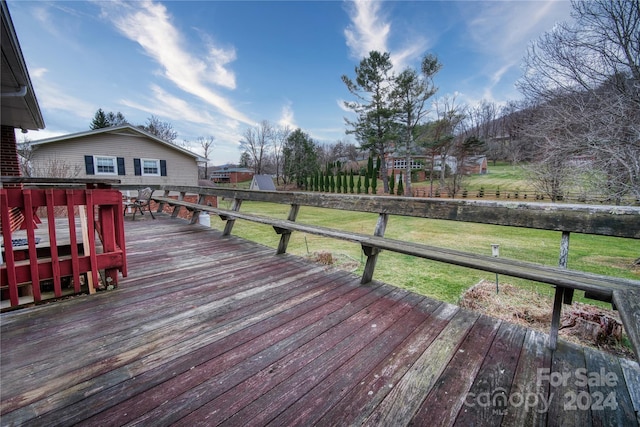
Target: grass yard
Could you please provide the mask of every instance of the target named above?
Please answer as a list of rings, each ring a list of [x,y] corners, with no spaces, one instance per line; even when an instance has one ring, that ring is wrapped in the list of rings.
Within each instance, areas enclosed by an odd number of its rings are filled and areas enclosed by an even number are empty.
[[[500,244],[500,256],[550,265],[557,265],[561,234],[557,232],[407,217],[391,216],[384,236],[395,239],[418,242],[430,245],[457,249],[491,256],[491,244]],[[495,274],[445,264],[389,252],[382,252],[379,256],[374,278],[445,302],[456,303],[465,290],[482,280],[495,280]],[[569,268],[596,273],[640,280],[640,270],[632,264],[640,255],[640,240],[584,235],[573,233],[570,240]],[[362,273],[365,260],[359,245],[348,242],[293,232],[287,252],[304,257],[323,252],[331,253],[338,267],[346,267],[358,274]],[[377,220],[377,214],[362,213],[307,207],[302,206],[298,216],[298,222],[368,234],[372,234]],[[233,234],[274,248],[278,245],[279,237],[271,227],[238,220],[234,227]],[[290,207],[277,204],[244,201],[241,211],[285,219]],[[527,288],[543,295],[553,296],[553,290],[550,286],[508,277],[500,277],[499,281]],[[217,217],[212,217],[212,227],[222,229],[225,224]],[[220,207],[229,208],[226,201],[220,201]],[[583,301],[581,293],[576,293],[577,301]]]

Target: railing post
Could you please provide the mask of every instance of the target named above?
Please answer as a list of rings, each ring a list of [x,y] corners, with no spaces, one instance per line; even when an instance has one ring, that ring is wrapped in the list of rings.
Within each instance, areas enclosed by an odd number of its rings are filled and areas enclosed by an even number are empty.
[[[190,224],[194,224],[198,223],[199,219],[199,216],[201,212],[200,210],[194,210],[192,216],[190,223]],[[196,204],[200,205],[204,205],[205,195],[203,194],[198,194],[198,198],[196,202]]]
[[[223,233],[223,236],[227,236],[230,235],[235,222],[235,218],[227,218],[225,226]],[[231,210],[235,212],[239,211],[242,203],[242,199],[234,198],[233,201],[232,205]]]
[[[62,296],[61,279],[60,265],[59,262],[58,246],[56,234],[55,213],[54,190],[52,189],[45,190],[46,207],[49,233],[50,253],[51,262],[54,286],[54,295],[58,298]]]
[[[178,217],[179,212],[182,206],[178,204],[176,204],[172,213],[172,218],[174,218]],[[182,201],[184,200],[185,192],[180,192],[178,196],[178,201]]]
[[[75,224],[75,216],[73,200],[74,192],[73,190],[66,190],[65,194],[66,196],[67,213],[69,230],[70,247],[72,258],[72,272],[74,284],[74,291],[78,293],[81,291],[80,282],[80,275],[78,246],[76,229]]]
[[[555,350],[557,347],[557,342],[559,330],[562,306],[563,302],[566,304],[570,304],[573,296],[573,289],[568,289],[560,286],[556,286],[552,316],[549,346],[551,350]],[[566,269],[568,261],[569,246],[570,232],[564,230],[562,234],[559,261],[559,267]]]
[[[98,219],[102,233],[102,241],[104,253],[113,253],[116,249],[116,236],[115,219],[117,215],[114,211],[117,207],[113,205],[105,205],[103,206],[99,206],[98,213]],[[103,284],[106,289],[109,285],[117,286],[118,276],[118,268],[110,268],[105,270],[105,279],[106,283]]]
[[[165,203],[163,202],[161,202],[158,204],[157,213],[162,213],[164,208]],[[168,196],[169,198],[170,192],[169,190],[165,190],[163,196],[163,197],[167,198]]]
[[[277,233],[281,235],[279,244],[277,250],[277,254],[281,254],[286,253],[287,248],[291,235],[292,231],[290,230],[278,228],[274,227]],[[287,220],[291,221],[295,221],[300,207],[298,204],[291,204],[289,214]]]
[[[25,222],[27,234],[29,251],[29,259],[33,260],[37,260],[37,253],[35,239],[35,232],[34,211],[32,199],[32,194],[31,190],[27,189],[23,191],[24,208]],[[32,288],[32,293],[34,298],[34,302],[41,302],[40,278],[38,266],[38,262],[30,262],[30,269]]]
[[[361,281],[361,284],[366,284],[371,282],[380,249],[364,245],[361,246],[367,258],[366,263]],[[385,232],[388,221],[388,213],[380,213],[373,236],[383,237]]]

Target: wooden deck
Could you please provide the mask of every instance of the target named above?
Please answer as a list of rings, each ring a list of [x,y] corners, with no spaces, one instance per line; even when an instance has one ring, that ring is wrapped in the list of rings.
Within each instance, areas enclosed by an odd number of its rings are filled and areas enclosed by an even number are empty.
[[[577,426],[602,425],[632,426],[639,423],[640,399],[640,370],[637,363],[560,341],[555,353],[547,350],[547,336],[377,282],[363,287],[355,275],[319,266],[290,255],[274,255],[275,250],[233,237],[222,238],[220,232],[160,214],[154,222],[147,214],[143,220],[126,221],[129,278],[122,280],[118,290],[1,314],[1,425],[78,425],[97,426],[136,425],[316,425],[331,426],[354,425],[464,425],[548,425]]]

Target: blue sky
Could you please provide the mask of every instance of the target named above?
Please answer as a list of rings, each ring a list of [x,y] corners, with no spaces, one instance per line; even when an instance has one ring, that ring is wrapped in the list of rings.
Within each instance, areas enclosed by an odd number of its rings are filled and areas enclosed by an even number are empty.
[[[199,137],[215,136],[212,165],[238,161],[241,153],[238,148],[244,129],[263,120],[301,128],[319,143],[354,142],[345,133],[344,117],[352,115],[343,109],[343,100],[353,100],[340,78],[343,74],[354,77],[354,67],[372,50],[389,52],[397,72],[407,66],[416,67],[425,53],[435,53],[444,66],[434,80],[440,89],[434,98],[455,97],[457,102],[473,105],[484,99],[501,104],[521,97],[513,84],[522,74],[520,66],[528,44],[559,22],[570,20],[569,1],[387,1],[154,1],[34,1],[8,0],[9,7],[47,128],[27,135],[32,140],[87,130],[97,109],[122,113],[132,124],[143,124],[152,114],[172,124],[180,141],[194,141]]]

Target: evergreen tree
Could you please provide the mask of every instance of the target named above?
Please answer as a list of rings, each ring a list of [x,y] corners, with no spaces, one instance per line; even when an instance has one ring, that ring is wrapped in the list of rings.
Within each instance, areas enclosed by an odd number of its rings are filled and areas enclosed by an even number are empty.
[[[110,127],[110,125],[104,112],[100,107],[95,114],[93,119],[90,125],[90,129],[93,130]]]
[[[361,148],[383,156],[388,152],[395,137],[395,131],[397,127],[394,122],[395,110],[390,94],[393,88],[394,79],[392,70],[393,66],[388,52],[382,53],[372,50],[367,58],[363,58],[355,70],[355,81],[343,74],[342,79],[351,94],[355,96],[356,101],[343,103],[346,108],[355,112],[358,116],[356,121],[346,120],[346,124],[351,128],[348,132],[355,134]],[[386,179],[386,167],[384,163],[380,167]],[[384,182],[385,192],[388,183]]]
[[[350,171],[349,180],[349,187],[350,193],[354,194],[354,181],[353,170]]]
[[[285,175],[289,178],[290,182],[295,182],[299,188],[305,185],[305,178],[316,172],[318,168],[316,149],[316,144],[308,135],[298,128],[290,134],[285,143],[283,150],[285,169]]]
[[[362,190],[362,184],[361,175],[358,175],[357,188],[357,194],[361,194]]]
[[[395,182],[395,174],[393,169],[392,168],[391,175],[389,178],[389,192],[390,194],[394,194]]]
[[[404,189],[403,182],[402,173],[401,171],[399,178],[398,186],[397,191],[397,195],[401,195],[400,196],[404,195]]]
[[[377,194],[377,172],[378,172],[374,167],[372,174],[371,180],[372,194]]]
[[[368,194],[370,182],[369,175],[369,173],[367,172],[364,177],[364,193],[367,194]]]

